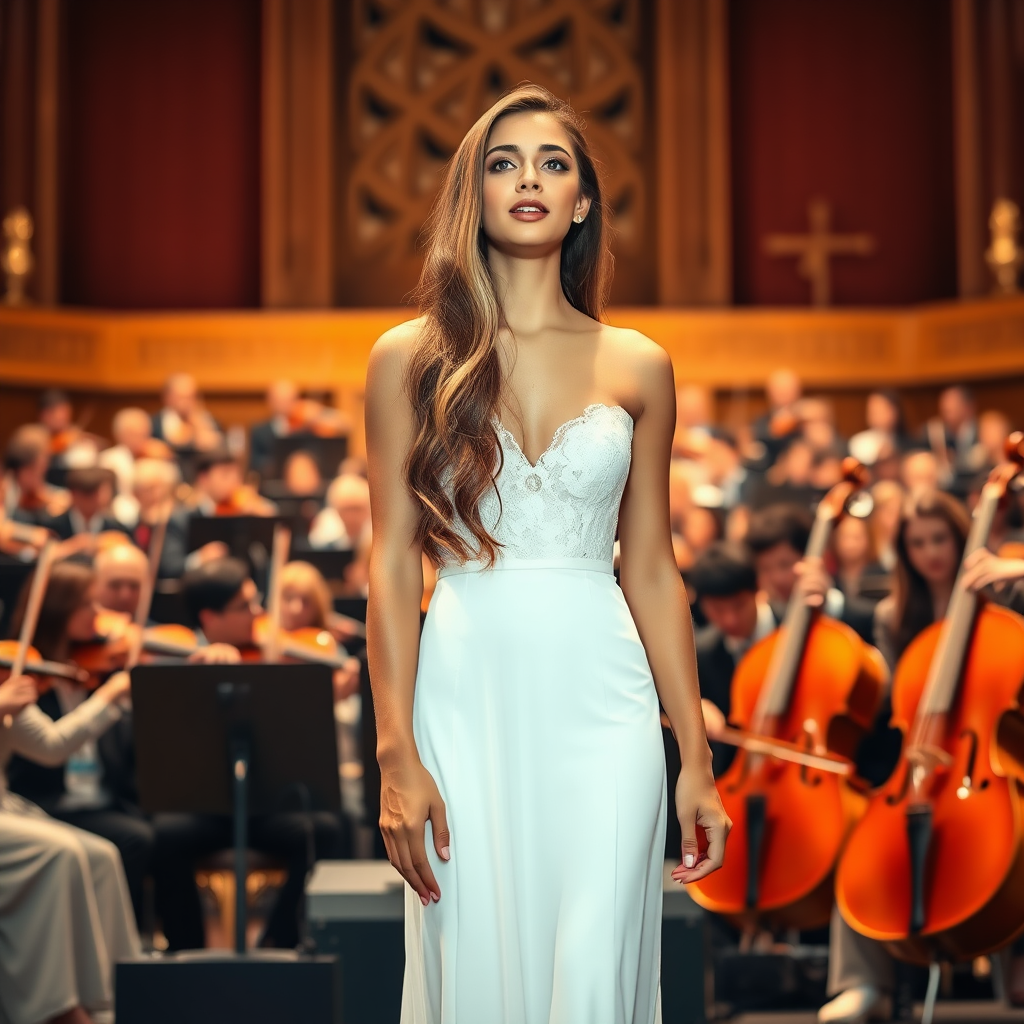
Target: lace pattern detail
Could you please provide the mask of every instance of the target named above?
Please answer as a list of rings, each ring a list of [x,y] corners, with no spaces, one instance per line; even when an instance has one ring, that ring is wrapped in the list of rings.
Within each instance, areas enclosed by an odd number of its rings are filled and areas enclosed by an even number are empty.
[[[482,523],[501,545],[501,558],[596,558],[611,561],[620,503],[630,467],[633,419],[623,407],[594,403],[578,416],[561,425],[534,466],[524,455],[514,437],[496,417],[494,423],[503,452],[503,465],[496,478],[497,493],[491,488],[480,501]],[[460,521],[454,526],[472,550],[476,543]]]

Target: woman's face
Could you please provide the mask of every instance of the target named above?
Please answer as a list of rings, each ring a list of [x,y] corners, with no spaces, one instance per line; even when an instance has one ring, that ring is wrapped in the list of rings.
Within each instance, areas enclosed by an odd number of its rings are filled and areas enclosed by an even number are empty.
[[[286,630],[296,630],[313,626],[316,615],[316,608],[310,595],[297,585],[293,584],[287,584],[282,587],[281,600],[282,613],[281,620],[282,628]]]
[[[945,520],[937,516],[914,516],[906,523],[904,537],[909,563],[929,584],[943,586],[950,584],[954,578],[959,567],[958,548],[952,529]]]
[[[865,561],[869,554],[869,537],[868,530],[865,520],[852,516],[844,516],[835,527],[835,548],[836,556],[841,565],[853,564]]]
[[[72,642],[87,642],[93,639],[96,634],[97,589],[91,584],[85,595],[82,602],[71,614],[68,620],[66,630],[68,640]]]
[[[570,139],[554,115],[539,110],[506,115],[493,126],[486,144],[483,175],[483,229],[490,244],[508,255],[524,257],[542,255],[558,250],[577,215],[587,216],[591,201],[581,195],[578,165]]]

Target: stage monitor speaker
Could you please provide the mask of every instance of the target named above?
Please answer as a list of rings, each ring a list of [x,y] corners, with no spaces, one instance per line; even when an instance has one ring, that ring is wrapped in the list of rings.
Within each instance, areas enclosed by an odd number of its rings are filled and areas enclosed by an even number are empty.
[[[341,1012],[341,974],[338,959],[332,956],[299,957],[285,952],[275,956],[271,951],[250,955],[200,953],[175,955],[149,961],[118,963],[116,973],[116,1013],[118,1024],[312,1024],[344,1024]]]

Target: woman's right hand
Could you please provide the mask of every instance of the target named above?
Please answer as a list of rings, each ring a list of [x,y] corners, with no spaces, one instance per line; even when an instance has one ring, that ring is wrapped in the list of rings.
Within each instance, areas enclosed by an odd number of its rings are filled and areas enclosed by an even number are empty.
[[[445,805],[434,779],[417,758],[397,766],[382,767],[380,827],[390,862],[416,892],[425,907],[432,897],[436,903],[440,898],[440,889],[426,855],[425,842],[425,823],[430,820],[434,844],[438,857],[447,862],[450,858],[450,834],[448,830]]]
[[[968,589],[978,592],[991,584],[997,591],[1003,589],[1007,583],[1024,578],[1024,560],[1000,557],[985,548],[980,548],[971,553],[964,561],[963,585]]]
[[[111,704],[121,701],[130,696],[130,689],[131,683],[129,671],[120,671],[113,674],[96,692],[97,696],[101,696],[107,703]]]

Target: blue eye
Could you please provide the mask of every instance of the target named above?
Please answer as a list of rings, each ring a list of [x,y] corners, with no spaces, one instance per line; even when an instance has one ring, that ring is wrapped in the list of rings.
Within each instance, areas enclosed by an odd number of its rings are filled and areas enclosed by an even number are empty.
[[[501,165],[506,165],[509,167],[513,166],[511,161],[506,158],[501,158],[493,163],[490,169],[493,172],[507,169]]]
[[[567,165],[559,158],[552,158],[546,162],[544,166],[558,165],[555,169],[564,170],[568,170]]]

